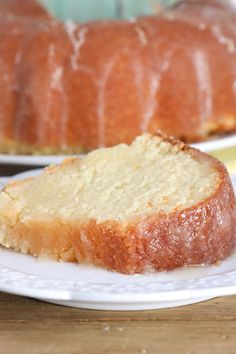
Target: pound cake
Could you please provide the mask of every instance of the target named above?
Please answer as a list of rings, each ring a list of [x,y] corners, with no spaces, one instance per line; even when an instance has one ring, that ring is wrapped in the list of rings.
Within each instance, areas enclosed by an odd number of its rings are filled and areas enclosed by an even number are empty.
[[[145,132],[155,133],[159,129],[187,142],[193,142],[208,139],[213,135],[236,131],[236,10],[225,1],[198,0],[182,1],[158,15],[127,20],[94,21],[83,23],[63,22],[50,18],[36,1],[0,0],[0,37],[4,39],[0,43],[0,151],[7,153],[71,153],[84,152],[100,147],[111,146],[121,143],[130,143],[135,137]]]
[[[14,16],[27,17],[36,19],[41,20],[50,19],[51,17],[47,10],[38,2],[34,0],[1,0],[0,3],[0,16]]]
[[[0,245],[35,256],[46,256],[56,260],[91,264],[127,274],[142,273],[153,271],[168,270],[183,266],[208,265],[219,261],[230,255],[234,251],[236,240],[236,206],[234,193],[229,176],[224,166],[217,160],[176,140],[158,135],[145,134],[136,138],[131,145],[121,144],[114,147],[95,150],[82,159],[78,158],[65,160],[62,164],[46,168],[39,176],[7,184],[0,194]]]

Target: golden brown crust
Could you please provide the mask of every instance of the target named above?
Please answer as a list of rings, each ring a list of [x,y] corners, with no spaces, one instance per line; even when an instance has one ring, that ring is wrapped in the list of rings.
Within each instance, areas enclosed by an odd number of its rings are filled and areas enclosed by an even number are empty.
[[[36,0],[25,0],[21,1],[17,0],[1,0],[0,3],[0,16],[9,16],[7,15],[13,16],[28,17],[41,20],[50,19],[51,17],[44,7]]]
[[[36,144],[23,142],[21,141],[15,141],[11,138],[12,139],[1,139],[0,144],[0,152],[4,154],[23,155],[32,155],[34,156],[41,155],[45,156],[50,155],[65,155],[80,154],[87,153],[89,149],[82,148],[84,147],[78,145],[76,146],[66,146],[62,147],[58,145],[59,146],[48,146],[47,144],[44,146],[40,146]]]
[[[111,146],[122,142],[129,143],[144,130],[154,134],[158,128],[187,142],[201,141],[208,138],[213,134],[236,131],[236,102],[234,72],[236,72],[235,50],[236,46],[236,12],[226,4],[217,5],[212,1],[195,1],[182,3],[158,17],[142,17],[133,22],[125,21],[101,21],[82,24],[61,23],[56,21],[31,21],[20,16],[1,19],[0,35],[4,40],[0,47],[0,55],[4,72],[0,75],[8,79],[0,81],[0,93],[1,97],[0,116],[4,116],[4,123],[1,129],[0,151],[7,153],[45,154],[56,153],[76,153],[93,149],[102,146]],[[18,4],[17,0],[10,0],[11,3]],[[9,0],[4,0],[1,4],[7,4]]]
[[[223,164],[214,158],[171,138],[164,136],[163,140],[171,143],[179,150],[184,150],[191,154],[194,159],[208,161],[217,172],[220,177],[215,191],[211,196],[192,207],[184,210],[176,210],[169,214],[159,214],[140,217],[123,223],[115,221],[108,221],[99,223],[94,220],[90,220],[85,223],[77,222],[69,223],[61,219],[54,220],[53,222],[47,223],[37,221],[21,222],[19,217],[14,223],[11,216],[0,215],[2,239],[2,244],[22,252],[38,256],[45,255],[59,260],[74,262],[86,262],[126,274],[143,273],[147,271],[169,270],[180,266],[206,265],[218,262],[228,256],[234,251],[236,244],[236,203],[233,188],[228,174]]]

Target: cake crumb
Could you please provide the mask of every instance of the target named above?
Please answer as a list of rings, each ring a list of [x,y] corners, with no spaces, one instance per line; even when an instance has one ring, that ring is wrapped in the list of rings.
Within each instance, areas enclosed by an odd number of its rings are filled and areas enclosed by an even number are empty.
[[[117,327],[118,331],[122,332],[124,329],[123,327],[118,327],[118,329]]]
[[[229,335],[222,335],[222,337],[221,335],[222,339],[228,339],[229,337]]]
[[[111,328],[110,325],[106,325],[103,327],[103,331],[110,331]]]

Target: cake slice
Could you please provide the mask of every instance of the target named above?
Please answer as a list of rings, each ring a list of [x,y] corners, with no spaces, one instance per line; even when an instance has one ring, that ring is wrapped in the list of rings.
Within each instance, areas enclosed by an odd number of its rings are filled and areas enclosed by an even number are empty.
[[[233,252],[236,242],[236,206],[234,193],[229,176],[224,166],[217,160],[180,142],[164,136],[144,134],[140,136],[130,145],[123,144],[110,148],[95,150],[85,157],[66,160],[61,165],[48,167],[39,176],[8,184],[0,193],[0,245],[36,256],[47,256],[57,260],[93,264],[126,274],[143,273],[149,271],[169,270],[181,266],[206,265],[222,260]]]

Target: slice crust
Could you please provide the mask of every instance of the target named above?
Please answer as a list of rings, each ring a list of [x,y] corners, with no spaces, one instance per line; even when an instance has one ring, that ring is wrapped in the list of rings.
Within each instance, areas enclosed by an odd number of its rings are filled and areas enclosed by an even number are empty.
[[[64,261],[89,263],[127,274],[142,273],[149,271],[168,270],[181,266],[206,265],[220,261],[232,253],[236,244],[236,204],[233,188],[227,170],[219,161],[174,139],[158,134],[154,136],[144,134],[136,139],[131,145],[122,144],[112,148],[96,150],[82,159],[77,158],[66,160],[60,165],[47,168],[40,176],[8,184],[0,194],[0,245],[37,256],[45,256]]]

